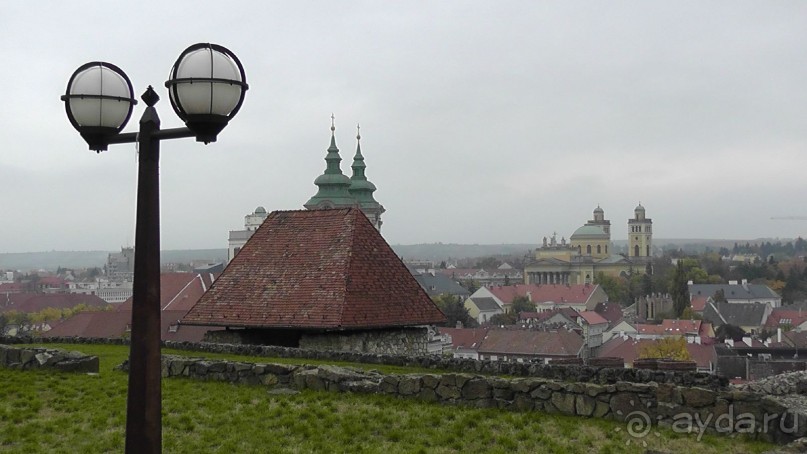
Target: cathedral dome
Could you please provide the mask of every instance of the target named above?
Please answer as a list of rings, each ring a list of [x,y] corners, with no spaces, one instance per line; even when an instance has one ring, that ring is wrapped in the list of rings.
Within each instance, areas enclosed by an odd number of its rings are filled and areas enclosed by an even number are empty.
[[[572,234],[570,238],[571,240],[584,239],[609,239],[609,235],[600,227],[595,225],[584,225],[579,228]]]
[[[599,214],[604,214],[604,210],[599,206],[594,210],[594,213]]]
[[[266,210],[263,206],[259,206],[255,209],[254,214],[266,214]]]

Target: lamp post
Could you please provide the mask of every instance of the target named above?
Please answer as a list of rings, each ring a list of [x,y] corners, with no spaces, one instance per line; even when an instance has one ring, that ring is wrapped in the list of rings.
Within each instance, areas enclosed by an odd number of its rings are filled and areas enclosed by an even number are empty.
[[[157,453],[161,451],[161,435],[160,288],[159,176],[158,171],[160,140],[193,137],[205,144],[216,141],[217,136],[239,110],[248,87],[243,67],[237,57],[229,50],[219,45],[199,43],[188,47],[179,57],[172,68],[166,85],[173,110],[185,122],[186,127],[161,130],[159,117],[154,106],[160,98],[150,85],[140,98],[148,105],[140,119],[138,133],[121,133],[136,105],[130,80],[120,68],[107,62],[91,62],[79,67],[70,78],[66,92],[61,98],[64,102],[68,118],[93,151],[106,151],[109,144],[137,143],[139,150],[132,319],[127,404],[126,453]]]

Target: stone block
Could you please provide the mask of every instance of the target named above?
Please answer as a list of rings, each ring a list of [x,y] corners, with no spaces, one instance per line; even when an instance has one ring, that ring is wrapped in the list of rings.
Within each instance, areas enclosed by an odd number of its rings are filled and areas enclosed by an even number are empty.
[[[87,356],[83,358],[73,358],[65,359],[54,365],[54,368],[61,371],[69,372],[92,373],[98,373],[100,365],[98,356]]]
[[[420,392],[421,386],[421,380],[420,376],[414,375],[408,375],[400,378],[398,385],[398,393],[404,396],[416,394]]]
[[[436,375],[428,374],[422,376],[422,386],[426,388],[432,389],[436,389],[440,382],[440,377]]]
[[[473,378],[465,383],[461,392],[463,398],[468,400],[485,399],[490,398],[492,394],[490,385],[485,378]]]
[[[429,388],[422,388],[419,394],[418,393],[418,398],[425,401],[432,402],[439,400],[438,396],[434,390]]]
[[[581,394],[575,396],[575,408],[576,414],[584,416],[591,416],[594,412],[597,402],[594,398]]]
[[[530,393],[530,397],[535,399],[546,400],[550,398],[553,394],[552,390],[545,385],[541,385]]]
[[[396,376],[384,376],[379,385],[379,391],[383,393],[390,394],[396,394],[398,391],[399,378]]]
[[[551,404],[562,414],[571,415],[575,415],[575,395],[563,392],[554,392],[550,399]]]
[[[618,393],[611,396],[610,403],[610,409],[617,419],[624,420],[627,416],[629,414],[634,411],[646,411],[638,395],[631,393]]]
[[[604,386],[596,384],[589,383],[585,385],[585,394],[591,397],[595,397],[605,392],[606,390]]]
[[[682,397],[685,405],[696,408],[704,407],[715,403],[716,393],[713,391],[701,388],[681,388],[680,391]]]
[[[608,403],[597,400],[595,404],[595,408],[592,415],[593,417],[600,418],[604,417],[610,413],[610,407]]]
[[[442,383],[436,388],[436,394],[443,400],[457,399],[461,397],[461,390],[457,386],[449,385]]]

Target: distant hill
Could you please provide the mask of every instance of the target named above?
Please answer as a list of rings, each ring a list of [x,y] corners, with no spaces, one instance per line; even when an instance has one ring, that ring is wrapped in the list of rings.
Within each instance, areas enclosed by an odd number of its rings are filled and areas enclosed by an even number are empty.
[[[392,245],[393,250],[403,259],[441,261],[493,256],[509,255],[522,256],[540,246],[540,244],[476,244],[432,243],[428,244]],[[6,269],[27,271],[40,269],[55,270],[59,267],[76,268],[103,267],[106,262],[109,253],[117,251],[49,251],[45,252],[13,253],[0,253],[0,269]],[[706,239],[653,239],[654,245],[665,249],[682,249],[688,252],[701,252],[708,247],[715,251],[722,247],[731,249],[735,242],[742,244],[747,242],[752,244],[769,241],[774,243],[778,241],[786,242],[793,240],[781,239],[730,240]],[[214,262],[225,262],[227,257],[227,249],[198,249],[194,250],[165,250],[161,252],[161,263],[188,263],[199,260]],[[623,249],[628,245],[626,240],[612,240],[616,249]]]
[[[502,255],[516,255],[521,256],[525,254],[530,250],[540,246],[537,244],[501,244],[491,245],[469,244],[452,244],[434,243],[432,244],[398,245],[392,245],[393,250],[403,259],[420,260],[429,260],[437,262],[444,260],[449,260]]]
[[[0,253],[0,269],[5,269],[27,271],[42,269],[54,271],[60,267],[67,268],[80,268],[103,267],[109,254],[116,251],[49,251],[45,252],[13,253]],[[198,260],[206,260],[212,262],[222,262],[227,260],[227,249],[200,249],[198,250],[165,250],[161,252],[161,263],[187,263]]]

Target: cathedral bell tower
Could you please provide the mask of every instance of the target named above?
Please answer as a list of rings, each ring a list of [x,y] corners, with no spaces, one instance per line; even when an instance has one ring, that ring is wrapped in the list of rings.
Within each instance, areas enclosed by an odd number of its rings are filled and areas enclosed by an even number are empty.
[[[634,209],[634,218],[628,220],[629,242],[629,256],[630,260],[636,262],[649,261],[652,256],[652,219],[646,218],[645,208],[640,204]]]

